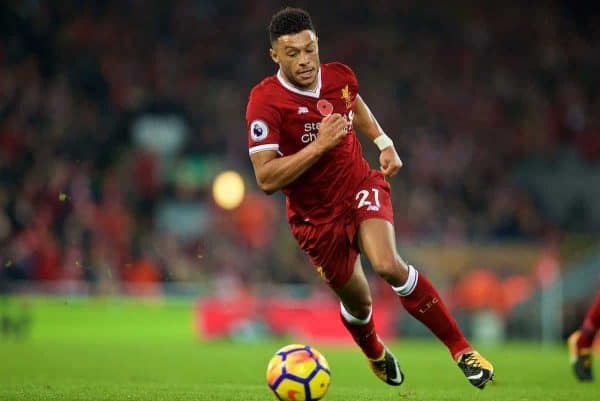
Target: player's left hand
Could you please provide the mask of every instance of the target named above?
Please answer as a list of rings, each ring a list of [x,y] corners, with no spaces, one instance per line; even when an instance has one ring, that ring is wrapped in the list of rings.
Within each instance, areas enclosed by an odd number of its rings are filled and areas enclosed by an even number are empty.
[[[380,158],[381,171],[385,177],[391,177],[397,174],[399,170],[403,165],[403,164],[396,151],[394,146],[389,146],[380,152]]]

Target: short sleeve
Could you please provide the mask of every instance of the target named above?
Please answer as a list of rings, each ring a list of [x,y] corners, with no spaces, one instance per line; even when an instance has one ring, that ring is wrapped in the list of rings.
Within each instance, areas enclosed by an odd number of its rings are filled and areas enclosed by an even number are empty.
[[[273,150],[279,153],[280,128],[282,119],[279,111],[271,101],[263,94],[253,90],[249,98],[246,113],[246,120],[249,154],[255,153],[268,150]]]

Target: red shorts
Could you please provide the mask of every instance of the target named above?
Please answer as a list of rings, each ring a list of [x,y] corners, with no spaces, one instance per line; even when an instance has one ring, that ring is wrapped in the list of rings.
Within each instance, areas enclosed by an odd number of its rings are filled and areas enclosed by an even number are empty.
[[[335,288],[343,286],[352,275],[356,259],[360,252],[356,236],[360,222],[368,219],[377,218],[386,220],[393,224],[393,213],[390,196],[390,186],[380,171],[371,170],[356,192],[353,205],[347,212],[330,222],[319,225],[314,225],[309,222],[291,223],[292,233],[298,242],[303,251],[307,253],[317,271],[330,287]]]

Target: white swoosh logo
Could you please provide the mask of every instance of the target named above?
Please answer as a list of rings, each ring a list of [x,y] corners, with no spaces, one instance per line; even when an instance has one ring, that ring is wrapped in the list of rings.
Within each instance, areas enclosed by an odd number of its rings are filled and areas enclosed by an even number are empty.
[[[483,374],[483,370],[482,370],[476,375],[468,376],[467,378],[470,380],[474,380],[482,378]]]
[[[402,383],[403,379],[403,377],[401,373],[397,363],[394,363],[394,365],[396,372],[396,380],[391,380],[395,383]]]

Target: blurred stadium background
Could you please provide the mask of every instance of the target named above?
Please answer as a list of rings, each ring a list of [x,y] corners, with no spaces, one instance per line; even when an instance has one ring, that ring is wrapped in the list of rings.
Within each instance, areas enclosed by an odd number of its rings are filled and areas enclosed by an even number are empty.
[[[249,88],[276,69],[268,57],[267,23],[281,4],[275,1],[192,0],[170,1],[7,1],[0,6],[0,313],[3,337],[35,335],[37,329],[73,338],[86,334],[86,320],[103,319],[107,307],[122,311],[123,303],[143,305],[122,319],[108,319],[116,335],[144,337],[142,310],[160,304],[176,305],[178,319],[165,320],[164,329],[212,338],[227,337],[247,342],[275,334],[337,341],[346,337],[337,321],[337,306],[288,232],[282,195],[264,196],[256,187],[247,154],[244,115]],[[337,2],[295,2],[311,11],[319,34],[322,61],[342,61],[356,70],[363,96],[397,146],[406,166],[392,182],[397,238],[403,256],[428,274],[441,289],[469,337],[484,342],[524,339],[557,343],[576,327],[600,282],[600,15],[597,3],[560,1],[446,2],[348,0]],[[373,277],[379,319],[386,336],[429,336],[419,325],[405,315],[389,289]],[[224,187],[212,188],[218,173],[234,171],[243,179],[244,189],[227,180]],[[362,141],[372,167],[377,160],[374,145]],[[215,202],[215,191],[225,197],[227,209]]]

